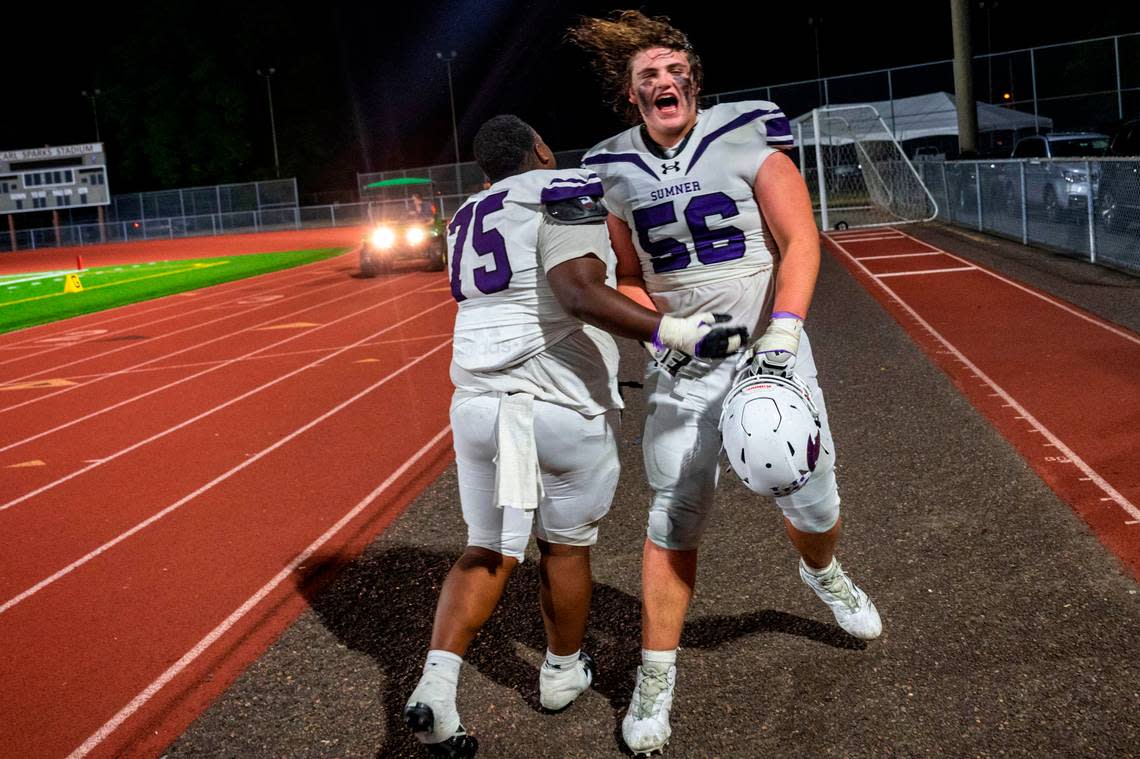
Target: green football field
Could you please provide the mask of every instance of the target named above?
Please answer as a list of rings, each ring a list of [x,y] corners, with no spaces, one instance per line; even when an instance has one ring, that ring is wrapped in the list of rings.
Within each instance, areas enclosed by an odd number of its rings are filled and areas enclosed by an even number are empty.
[[[131,303],[155,298],[322,260],[343,253],[345,248],[324,248],[320,249],[173,261],[165,261],[90,268],[79,272],[67,271],[13,274],[0,276],[0,333]],[[82,291],[65,292],[68,276],[77,274]]]

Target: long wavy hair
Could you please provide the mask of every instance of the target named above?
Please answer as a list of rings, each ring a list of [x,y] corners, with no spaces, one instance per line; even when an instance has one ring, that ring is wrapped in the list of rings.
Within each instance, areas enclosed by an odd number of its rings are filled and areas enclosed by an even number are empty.
[[[649,17],[636,10],[616,11],[609,19],[584,17],[567,32],[566,39],[592,55],[596,72],[601,80],[606,100],[617,113],[632,125],[640,122],[640,113],[636,104],[629,102],[628,96],[631,80],[633,59],[639,51],[660,47],[684,53],[690,63],[694,93],[699,91],[703,80],[703,72],[700,60],[685,34],[671,25],[667,17]]]

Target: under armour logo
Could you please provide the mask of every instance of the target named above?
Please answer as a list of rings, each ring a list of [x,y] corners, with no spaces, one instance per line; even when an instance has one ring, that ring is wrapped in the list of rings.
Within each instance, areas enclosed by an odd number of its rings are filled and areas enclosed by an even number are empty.
[[[661,168],[663,174],[667,174],[671,171],[680,171],[680,165],[679,160],[672,163],[673,164],[666,163],[662,163]]]

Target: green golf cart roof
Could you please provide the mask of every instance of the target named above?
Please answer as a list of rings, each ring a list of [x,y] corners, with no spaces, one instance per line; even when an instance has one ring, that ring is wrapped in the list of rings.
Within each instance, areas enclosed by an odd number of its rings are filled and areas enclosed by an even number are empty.
[[[428,185],[432,183],[432,179],[411,177],[399,177],[396,178],[378,181],[365,185],[365,189],[417,185]]]

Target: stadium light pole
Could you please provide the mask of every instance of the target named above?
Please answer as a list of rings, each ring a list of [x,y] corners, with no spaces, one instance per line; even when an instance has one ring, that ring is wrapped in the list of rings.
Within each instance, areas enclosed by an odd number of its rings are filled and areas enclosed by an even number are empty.
[[[462,195],[460,168],[460,159],[455,106],[451,65],[457,55],[456,50],[451,50],[446,56],[440,51],[436,52],[437,59],[444,62],[447,68],[451,115],[455,156],[455,169],[456,193]]]
[[[979,0],[978,5],[979,9],[984,10],[986,22],[987,60],[987,102],[993,103],[992,45],[991,20],[991,11],[998,7],[998,0]]]
[[[92,108],[95,127],[96,142],[101,142],[96,103],[96,97],[102,94],[100,89],[94,89],[90,91],[85,90],[81,91],[81,95],[90,99]]]
[[[280,172],[274,113],[271,84],[270,78],[275,72],[275,68],[270,67],[265,69],[258,69],[257,74],[264,77],[266,81],[269,110],[271,125],[271,130],[275,169],[275,176],[280,179]]]
[[[812,16],[808,18],[808,24],[813,28],[817,77],[818,98],[821,105],[827,105],[824,94],[821,67],[819,36],[820,27],[823,22],[823,18],[818,16]]]

